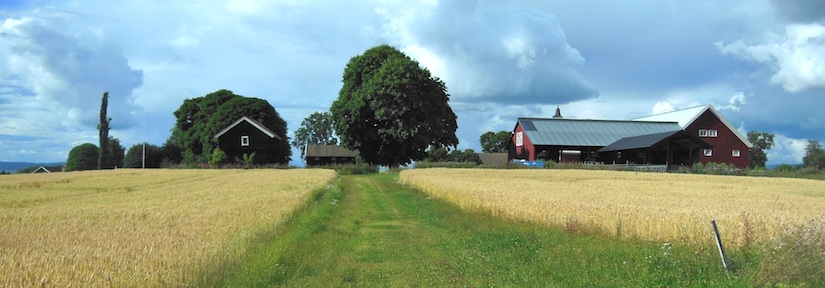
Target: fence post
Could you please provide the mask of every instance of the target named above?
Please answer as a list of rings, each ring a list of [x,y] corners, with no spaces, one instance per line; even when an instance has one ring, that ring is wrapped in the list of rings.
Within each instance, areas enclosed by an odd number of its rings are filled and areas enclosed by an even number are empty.
[[[728,262],[720,236],[718,230],[717,225],[715,220],[710,221],[712,222],[713,231],[718,249],[721,257],[723,266],[726,272],[730,271],[729,270],[728,266]]]

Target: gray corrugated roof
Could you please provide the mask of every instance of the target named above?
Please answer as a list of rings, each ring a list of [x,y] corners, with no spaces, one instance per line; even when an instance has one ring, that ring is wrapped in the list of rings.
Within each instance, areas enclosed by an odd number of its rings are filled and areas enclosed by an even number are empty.
[[[519,122],[525,129],[526,135],[533,145],[570,146],[579,146],[602,147],[607,146],[623,138],[664,132],[677,131],[682,129],[677,122],[653,122],[631,121],[597,120],[565,119],[527,118],[519,118]]]
[[[675,131],[651,134],[624,138],[598,150],[600,152],[605,152],[627,150],[653,147],[654,146],[664,142],[669,138],[673,145],[679,145],[683,146],[687,143],[692,143],[689,145],[696,145],[695,148],[711,148],[713,147],[696,136],[688,133],[683,130]]]
[[[308,157],[355,157],[359,155],[357,151],[350,150],[338,145],[319,145],[311,144],[307,146],[306,155]]]
[[[598,150],[600,152],[616,151],[651,147],[660,142],[675,134],[679,133],[681,131],[671,131],[669,132],[657,133],[631,137],[623,138],[609,145]]]

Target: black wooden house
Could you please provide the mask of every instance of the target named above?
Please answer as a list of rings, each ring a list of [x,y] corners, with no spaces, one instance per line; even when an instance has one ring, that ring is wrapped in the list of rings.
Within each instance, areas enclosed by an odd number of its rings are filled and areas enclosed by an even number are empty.
[[[227,157],[231,161],[238,159],[243,159],[244,154],[250,155],[255,152],[254,163],[259,164],[275,162],[278,144],[283,140],[282,136],[276,134],[260,122],[254,120],[244,116],[222,130],[213,137],[218,139],[219,148],[225,152]]]

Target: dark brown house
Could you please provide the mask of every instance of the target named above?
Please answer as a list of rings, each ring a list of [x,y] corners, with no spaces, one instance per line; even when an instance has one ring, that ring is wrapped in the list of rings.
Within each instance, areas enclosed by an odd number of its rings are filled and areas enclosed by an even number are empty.
[[[358,153],[357,151],[350,150],[338,145],[307,145],[305,154],[306,158],[306,166],[319,166],[337,164],[355,164]]]
[[[277,157],[276,153],[279,142],[283,140],[282,136],[276,134],[268,128],[259,122],[244,116],[222,130],[213,137],[218,139],[219,148],[225,152],[228,160],[243,159],[244,154],[250,155],[255,152],[253,162],[257,164],[276,162],[271,160]]]

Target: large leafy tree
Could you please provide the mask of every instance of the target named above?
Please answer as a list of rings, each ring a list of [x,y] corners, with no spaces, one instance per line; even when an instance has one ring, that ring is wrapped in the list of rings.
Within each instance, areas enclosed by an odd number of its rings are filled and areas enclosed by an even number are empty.
[[[164,155],[161,147],[146,143],[138,143],[129,148],[124,159],[124,165],[128,168],[159,168],[164,158]],[[144,161],[144,147],[145,149],[145,164]]]
[[[770,133],[764,132],[750,131],[747,135],[748,139],[753,145],[749,152],[749,159],[750,167],[765,167],[765,163],[767,162],[767,151],[774,146],[774,135]]]
[[[118,139],[108,135],[107,147],[105,155],[106,161],[100,169],[113,169],[117,167],[124,167],[124,157],[125,149],[122,145]]]
[[[177,119],[170,138],[171,142],[182,148],[183,162],[187,163],[208,162],[212,157],[214,151],[217,146],[217,140],[213,136],[222,129],[244,116],[248,117],[261,123],[275,133],[283,138],[270,154],[269,159],[263,159],[263,162],[278,163],[287,163],[291,154],[287,133],[286,123],[274,108],[266,100],[235,95],[230,90],[220,90],[201,97],[186,100],[174,114]]]
[[[71,171],[94,170],[98,168],[99,149],[96,145],[89,143],[84,143],[73,148],[69,153],[65,168],[66,171]]]
[[[511,131],[502,131],[496,132],[488,131],[480,136],[480,142],[482,149],[482,153],[498,153],[507,152],[507,148],[511,137]]]
[[[455,135],[457,128],[456,117],[449,105],[449,96],[444,82],[433,76],[417,62],[398,50],[388,45],[380,45],[350,59],[344,71],[343,84],[338,98],[332,105],[331,110],[335,131],[340,136],[343,146],[357,151],[367,163],[394,166],[424,159],[430,146],[437,148],[457,145],[458,141]]]
[[[304,157],[305,146],[308,144],[333,145],[337,145],[337,138],[335,137],[332,125],[332,117],[330,112],[315,112],[303,120],[300,128],[297,129],[295,133],[295,138],[291,145],[301,151],[301,157]]]
[[[825,151],[819,141],[815,140],[808,140],[808,144],[806,145],[805,154],[803,158],[803,165],[806,167],[815,167],[818,169],[825,169]]]

